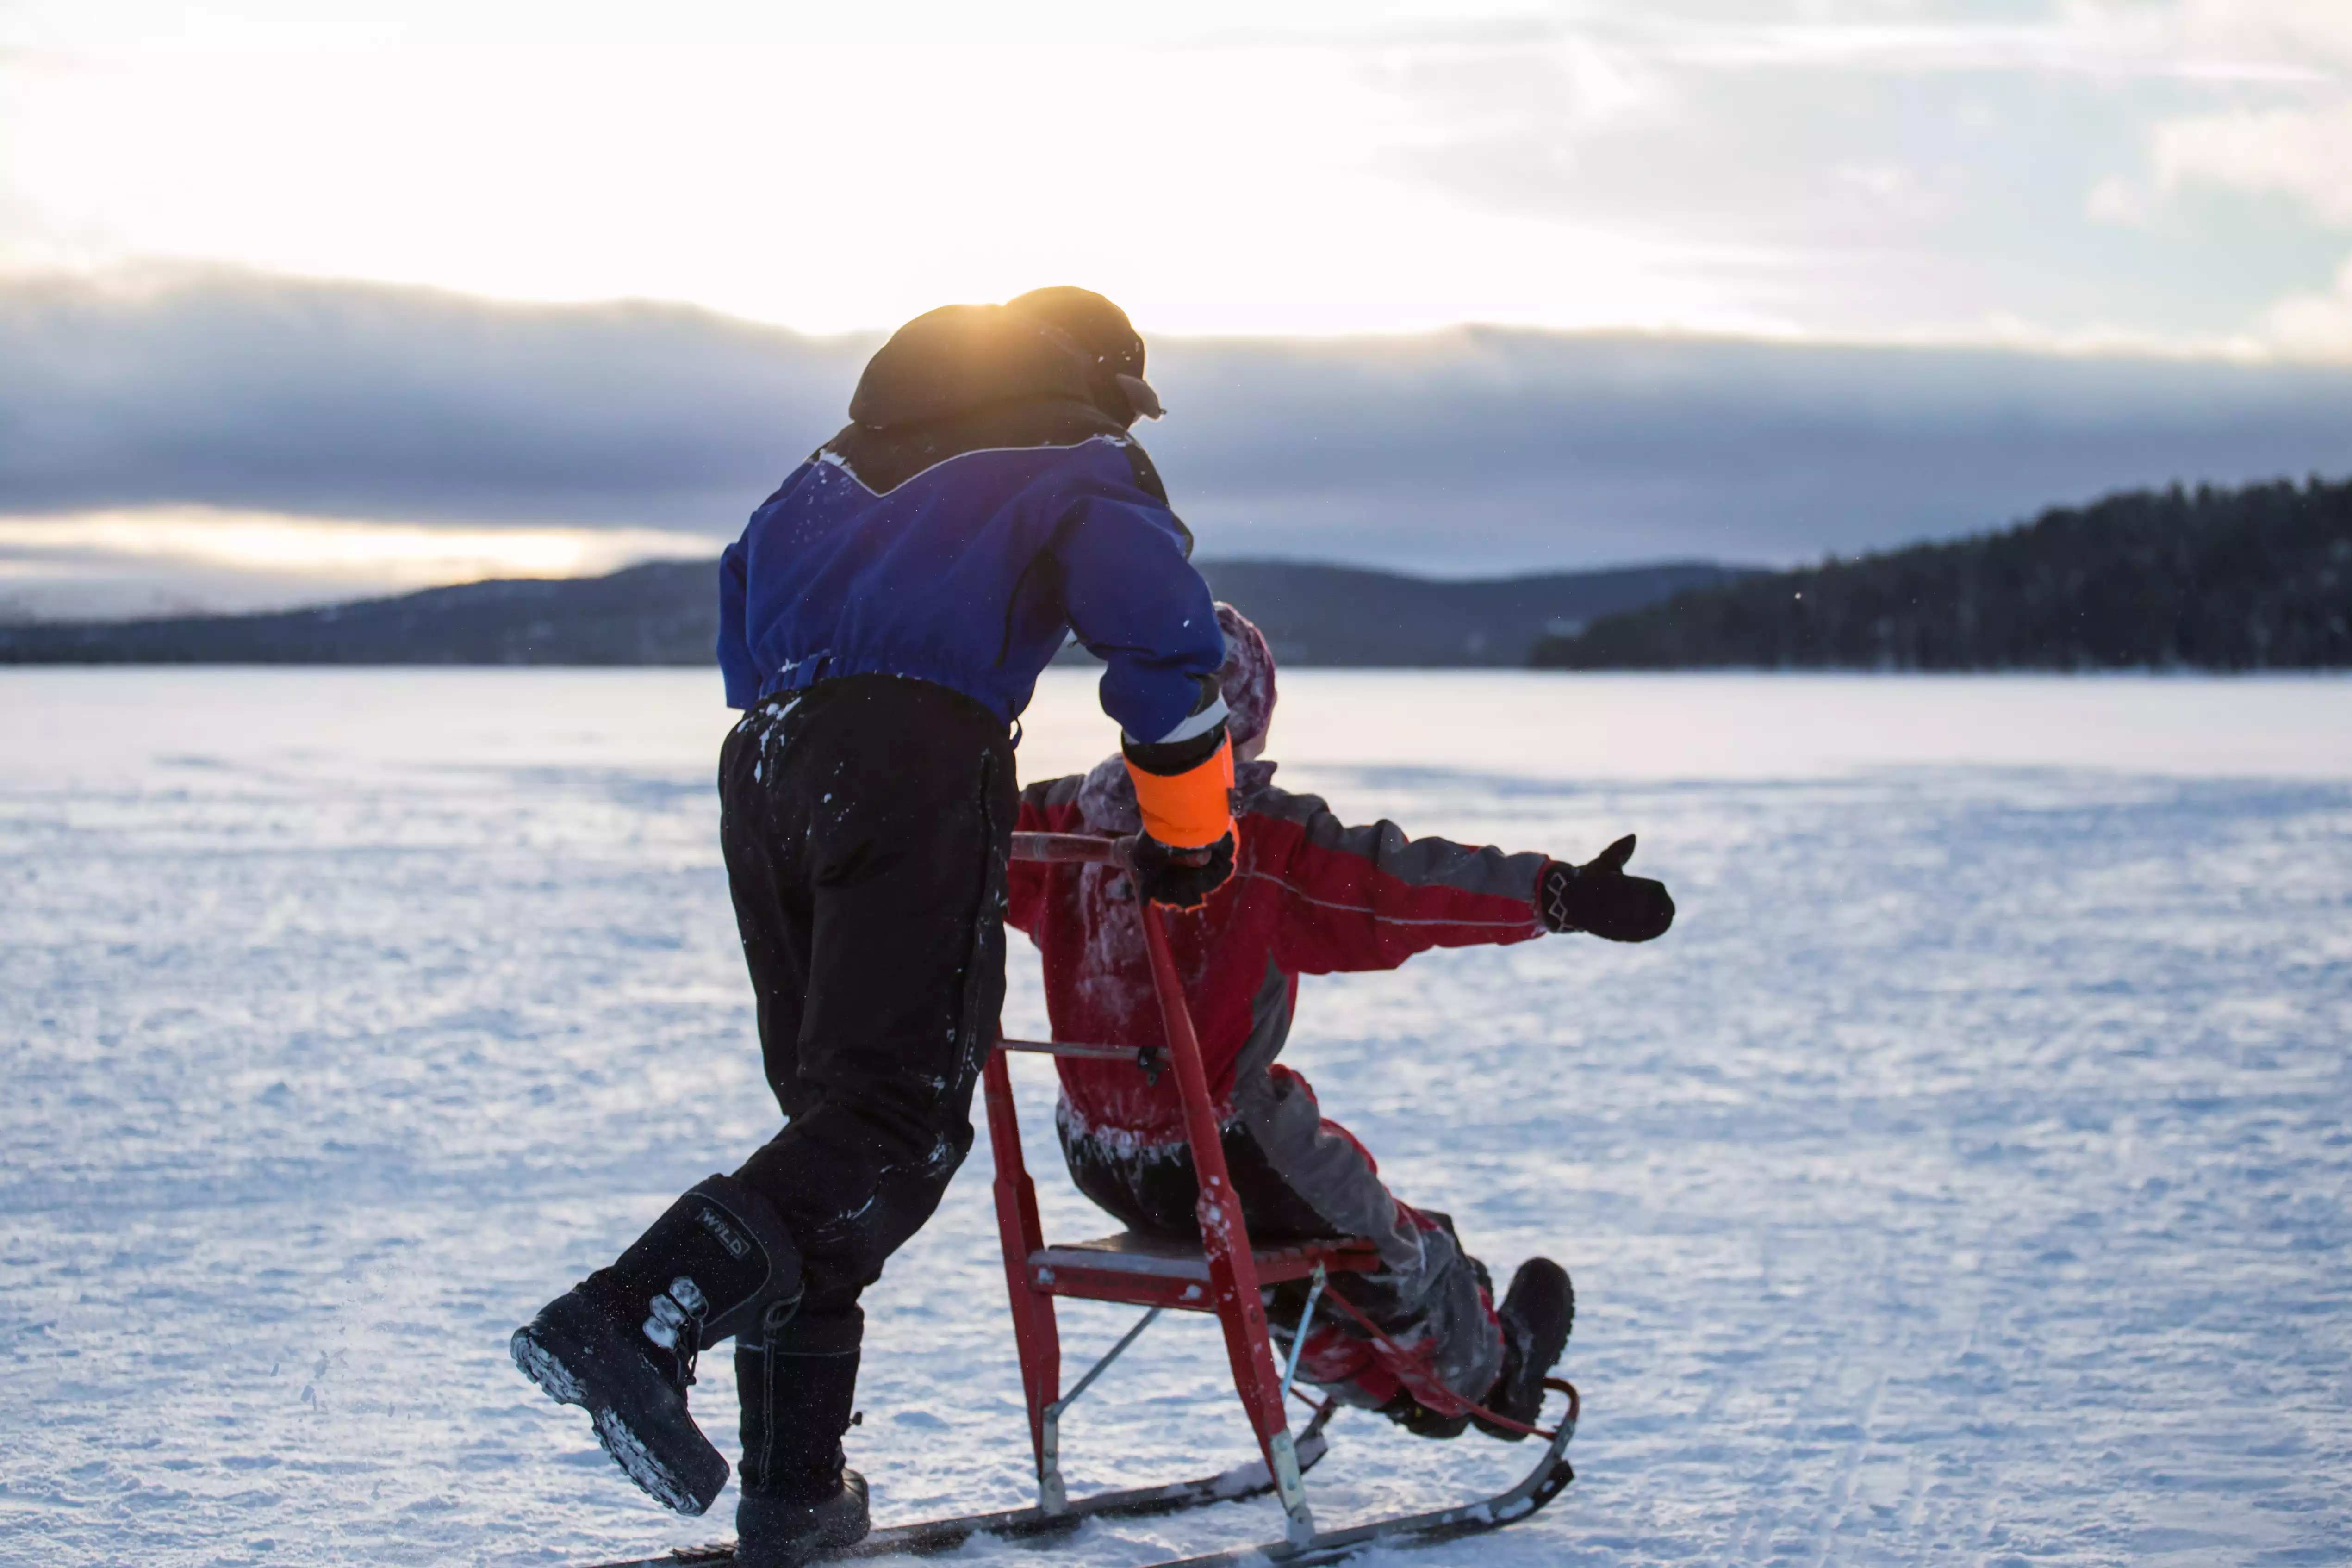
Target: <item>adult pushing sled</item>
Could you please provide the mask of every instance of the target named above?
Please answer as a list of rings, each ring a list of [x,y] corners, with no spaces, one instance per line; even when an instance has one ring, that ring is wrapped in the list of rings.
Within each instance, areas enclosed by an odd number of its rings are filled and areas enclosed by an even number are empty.
[[[1577,1390],[1564,1380],[1537,1375],[1528,1414],[1537,1415],[1545,1390],[1563,1395],[1565,1405],[1551,1429],[1446,1394],[1427,1350],[1400,1344],[1341,1293],[1349,1281],[1375,1281],[1389,1271],[1375,1241],[1357,1236],[1253,1244],[1250,1194],[1239,1192],[1223,1157],[1237,1133],[1220,1127],[1162,907],[1136,908],[1160,1029],[1150,1046],[1001,1040],[984,1069],[1000,1231],[1036,1463],[1038,1502],[1028,1508],[887,1527],[818,1555],[824,1562],[950,1552],[981,1534],[1027,1546],[1051,1543],[1090,1520],[1148,1518],[1275,1492],[1286,1516],[1284,1540],[1161,1564],[1158,1568],[1237,1568],[1262,1559],[1285,1568],[1336,1563],[1372,1547],[1420,1545],[1496,1530],[1535,1514],[1574,1479],[1565,1453],[1580,1414]],[[1302,1478],[1328,1450],[1325,1428],[1348,1389],[1326,1397],[1294,1439],[1283,1411],[1297,1378],[1319,1299],[1383,1352],[1383,1359],[1456,1422],[1475,1421],[1498,1436],[1542,1438],[1539,1458],[1517,1486],[1470,1502],[1327,1531],[1317,1529]],[[1024,1168],[1004,1055],[1031,1050],[1134,1076],[1142,1084],[1171,1083],[1185,1127],[1184,1159],[1198,1174],[1192,1237],[1140,1230],[1075,1245],[1049,1246],[1041,1231],[1033,1185]],[[1060,1479],[1058,1426],[1063,1415],[1165,1310],[1208,1311],[1220,1319],[1237,1393],[1261,1447],[1259,1461],[1199,1479],[1068,1499]],[[1064,1394],[1060,1390],[1055,1297],[1145,1305],[1147,1314]],[[1132,887],[1136,838],[1024,830],[1012,838],[1015,869],[1093,873]],[[740,1562],[733,1546],[719,1542],[604,1568],[670,1568]],[[1306,1286],[1302,1312],[1286,1322],[1288,1357],[1277,1353],[1261,1294]],[[1391,1403],[1382,1412],[1424,1436],[1451,1436],[1462,1427],[1420,1426]],[[1646,903],[1645,890],[1617,889]],[[1534,1354],[1557,1355],[1557,1340]]]
[[[789,1568],[867,1534],[866,1486],[843,1461],[863,1336],[860,1294],[929,1215],[971,1143],[971,1096],[997,1034],[1003,984],[1002,895],[1016,802],[1010,732],[1045,666],[1073,630],[1107,658],[1102,695],[1155,824],[1134,855],[1146,897],[1191,896],[1232,865],[1231,753],[1214,677],[1223,652],[1208,589],[1188,563],[1191,540],[1129,426],[1160,406],[1144,375],[1144,345],[1117,306],[1076,289],[1045,289],[999,306],[947,306],[902,327],[866,366],[843,428],[783,480],[721,558],[719,658],[730,705],[742,710],[719,763],[722,849],[756,1000],[764,1067],[786,1125],[731,1174],[715,1174],[682,1196],[613,1262],[550,1302],[511,1339],[516,1364],[551,1398],[585,1408],[602,1444],[632,1480],[671,1509],[699,1515],[723,1489],[730,1468],[688,1414],[687,1393],[704,1348],[734,1340],[742,1436],[738,1555],[751,1568]]]
[[[1522,1435],[1536,1423],[1467,1397],[1485,1373],[1440,1367],[1442,1345],[1338,1281],[1403,1278],[1377,1237],[1309,1236],[1260,1256],[1250,1245],[1252,1192],[1233,1194],[1213,1091],[1170,952],[1161,910],[1199,910],[1235,873],[1234,757],[1218,673],[1230,650],[1157,476],[1126,429],[1157,407],[1127,318],[1097,295],[1049,289],[998,307],[952,307],[909,322],[867,365],[845,427],[771,496],[722,561],[720,658],[730,704],[746,711],[721,752],[722,847],[758,1006],[764,1064],[787,1124],[737,1171],[692,1188],[614,1262],[551,1302],[512,1338],[516,1364],[554,1399],[583,1406],[607,1452],[643,1489],[682,1513],[706,1510],[729,1471],[687,1409],[698,1354],[734,1340],[743,1451],[734,1547],[672,1557],[787,1568],[824,1558],[941,1550],[977,1533],[1050,1537],[1085,1517],[1157,1512],[1271,1488],[1289,1515],[1284,1558],[1328,1562],[1372,1540],[1484,1529],[1532,1510],[1564,1483],[1575,1396],[1529,1479],[1497,1500],[1364,1531],[1317,1534],[1298,1482],[1338,1399],[1366,1404],[1380,1379],[1337,1372],[1309,1321],[1318,1297],[1353,1325],[1397,1388],[1386,1413],[1429,1435],[1462,1417]],[[1049,1044],[1068,1060],[1173,1072],[1199,1219],[1197,1250],[1139,1220],[1132,1245],[1087,1247],[1092,1267],[1056,1268],[1036,1233],[999,1050],[1003,911],[1017,810],[1008,732],[1052,653],[1071,629],[1106,659],[1103,706],[1118,721],[1134,830],[1022,837],[1023,849],[1117,877],[1140,922],[1161,1029],[1158,1039]],[[1034,1510],[871,1531],[865,1480],[843,1463],[862,1337],[861,1291],[929,1215],[971,1144],[970,1099],[985,1068],[999,1162],[999,1204],[1042,1489]],[[1257,1471],[1073,1502],[1061,1495],[1055,1449],[1057,1414],[1096,1374],[1060,1395],[1050,1306],[1055,1293],[1217,1311],[1263,1456]],[[1548,1353],[1521,1357],[1513,1407],[1532,1417],[1567,1324],[1562,1311]],[[1335,1389],[1304,1434],[1288,1434],[1282,1400],[1295,1375]],[[1303,1301],[1278,1377],[1261,1285]],[[1622,893],[1625,846],[1562,881],[1587,895]],[[1554,868],[1536,856],[1526,903],[1551,897]]]

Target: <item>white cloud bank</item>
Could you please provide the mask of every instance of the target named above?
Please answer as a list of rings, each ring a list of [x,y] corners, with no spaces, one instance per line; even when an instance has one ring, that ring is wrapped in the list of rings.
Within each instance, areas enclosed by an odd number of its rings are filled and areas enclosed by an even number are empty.
[[[1150,370],[1171,413],[1141,433],[1206,556],[1299,556],[1465,576],[1696,557],[1776,563],[1975,531],[2116,488],[2342,473],[2352,461],[2352,365],[1455,328],[1422,336],[1296,340],[1152,338]],[[817,339],[678,308],[511,306],[427,290],[212,273],[121,288],[70,279],[0,284],[0,500],[19,585],[35,571],[53,591],[75,560],[109,582],[175,580],[211,595],[241,572],[278,594],[341,580],[383,585],[519,571],[592,571],[634,554],[715,550],[805,455],[835,430],[873,340]]]

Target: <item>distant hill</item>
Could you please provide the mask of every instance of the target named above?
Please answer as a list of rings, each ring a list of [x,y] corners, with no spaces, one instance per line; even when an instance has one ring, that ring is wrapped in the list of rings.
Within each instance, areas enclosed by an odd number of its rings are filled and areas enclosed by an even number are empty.
[[[1547,638],[1533,652],[1536,667],[1585,669],[1746,667],[1948,670],[2188,668],[2233,671],[2352,667],[2352,483],[2315,479],[2228,489],[2141,491],[2111,496],[2084,508],[2054,510],[2009,531],[1717,584],[1596,621],[1578,634]]]
[[[1535,645],[1548,635],[1574,630],[1598,617],[1631,610],[1686,590],[1737,581],[1748,572],[1706,563],[1679,563],[1591,572],[1480,580],[1436,580],[1324,564],[1276,562],[1202,562],[1202,572],[1218,596],[1244,611],[1265,631],[1278,660],[1298,666],[1524,667]]]
[[[694,664],[709,662],[716,634],[716,574],[710,562],[659,562],[598,578],[493,580],[313,609],[267,614],[114,622],[0,626],[0,662],[19,663],[573,665]]]
[[[298,612],[121,622],[0,626],[0,663],[431,664],[436,665],[699,665],[710,662],[717,630],[716,573],[711,562],[661,562],[593,579],[489,581]],[[1736,580],[1742,573],[1708,564],[1683,563],[1474,582],[1440,581],[1312,563],[1227,561],[1202,565],[1213,588],[1262,625],[1280,658],[1296,665],[1523,667],[1538,638],[1680,591]]]

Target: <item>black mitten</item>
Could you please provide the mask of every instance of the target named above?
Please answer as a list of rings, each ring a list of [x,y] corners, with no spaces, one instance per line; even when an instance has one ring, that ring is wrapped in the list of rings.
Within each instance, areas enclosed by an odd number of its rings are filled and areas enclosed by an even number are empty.
[[[1142,896],[1149,901],[1187,910],[1202,907],[1210,892],[1225,882],[1233,874],[1236,845],[1235,837],[1231,831],[1213,844],[1200,848],[1174,849],[1142,833],[1134,839],[1133,860],[1136,879]]]
[[[1614,942],[1643,942],[1663,934],[1672,925],[1676,908],[1662,881],[1625,876],[1622,869],[1635,849],[1636,837],[1629,834],[1580,868],[1556,861],[1546,867],[1539,887],[1539,909],[1546,927],[1555,932],[1582,931]]]

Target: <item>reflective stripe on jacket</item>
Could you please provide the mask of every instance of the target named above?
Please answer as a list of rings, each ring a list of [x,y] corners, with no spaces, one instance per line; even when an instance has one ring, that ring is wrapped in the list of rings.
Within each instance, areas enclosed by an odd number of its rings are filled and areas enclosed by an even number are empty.
[[[1037,677],[1072,630],[1104,659],[1103,707],[1131,735],[1150,741],[1178,727],[1199,701],[1202,679],[1222,663],[1223,645],[1208,588],[1185,559],[1190,537],[1164,502],[1141,488],[1125,436],[1099,435],[1070,446],[972,450],[950,457],[879,494],[830,451],[804,463],[753,515],[741,538],[722,556],[719,658],[731,707],[837,675],[883,672],[927,679],[973,697],[1009,722],[1028,705]]]

